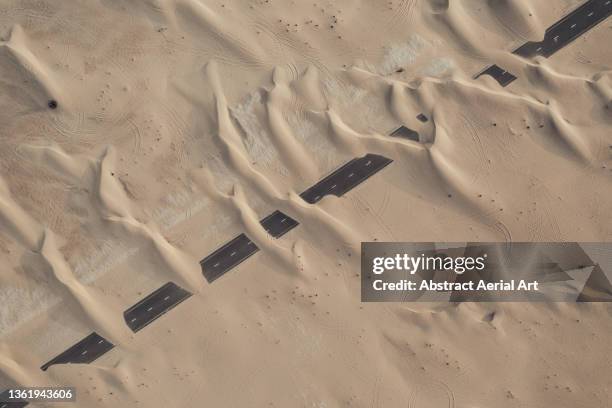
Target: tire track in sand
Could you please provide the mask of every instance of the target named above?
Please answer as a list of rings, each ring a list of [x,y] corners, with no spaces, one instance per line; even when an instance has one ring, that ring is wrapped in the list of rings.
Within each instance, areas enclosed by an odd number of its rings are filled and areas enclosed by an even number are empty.
[[[436,403],[441,402],[440,398],[447,401],[444,405],[434,405],[438,408],[455,408],[455,396],[453,392],[447,384],[440,380],[432,380],[431,382],[425,385],[418,386],[412,395],[409,402],[408,408],[419,408],[430,407],[431,401],[435,401]],[[421,402],[423,401],[428,401],[425,403]]]
[[[270,63],[266,61],[266,54],[260,46],[252,41],[250,43],[245,41],[227,29],[234,25],[222,18],[205,4],[201,1],[197,0],[181,0],[176,3],[175,13],[185,21],[194,23],[202,30],[209,34],[216,39],[214,49],[215,49],[214,58],[227,64],[235,66],[258,68],[270,67]],[[234,58],[227,56],[228,53],[236,56]]]

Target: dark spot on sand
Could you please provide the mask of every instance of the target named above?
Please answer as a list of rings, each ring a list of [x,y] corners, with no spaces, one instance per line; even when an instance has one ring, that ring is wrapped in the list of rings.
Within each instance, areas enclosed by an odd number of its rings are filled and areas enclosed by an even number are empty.
[[[486,322],[492,322],[494,319],[496,314],[493,310],[493,312],[488,313],[484,316],[482,320]]]
[[[57,101],[52,99],[48,101],[48,107],[51,109],[55,109],[59,106],[58,105]]]

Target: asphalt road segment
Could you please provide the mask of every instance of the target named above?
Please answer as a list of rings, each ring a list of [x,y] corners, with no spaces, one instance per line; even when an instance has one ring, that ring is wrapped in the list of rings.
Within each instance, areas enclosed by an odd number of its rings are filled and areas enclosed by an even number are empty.
[[[612,14],[612,0],[589,0],[561,19],[547,29],[543,40],[539,42],[534,42],[530,41],[522,45],[513,51],[514,54],[527,58],[538,56],[549,57],[607,18]],[[474,80],[483,75],[488,75],[496,79],[501,86],[505,87],[515,80],[516,76],[496,65],[491,65],[474,76]]]
[[[186,299],[193,295],[172,282],[168,282],[161,287],[150,294],[133,306],[128,309],[124,312],[124,318],[127,325],[133,332],[137,332],[151,323]]]
[[[292,229],[299,225],[297,221],[289,217],[280,211],[278,210],[273,213],[260,221],[261,224],[268,233],[275,238],[278,238],[282,236]]]
[[[350,161],[299,195],[306,201],[311,204],[318,203],[325,195],[334,195],[339,197],[346,193],[385,167],[393,161],[381,155],[372,154],[368,154],[363,157],[354,159]]]
[[[368,153],[366,156],[352,160],[304,192],[300,195],[306,202],[313,204],[317,202],[323,197],[328,194],[339,196],[344,194],[389,164],[393,161],[383,156]],[[244,261],[260,249],[243,233],[233,239],[203,259],[200,263],[203,274],[207,281],[211,283]],[[278,238],[297,226],[298,222],[280,211],[276,211],[260,221],[264,229],[274,238]]]
[[[205,258],[200,263],[203,274],[207,281],[211,283],[258,251],[260,249],[243,233],[238,236]]]
[[[204,277],[210,283],[217,279],[228,271],[242,262],[259,250],[255,243],[253,242],[243,233],[238,236],[202,260],[200,263]],[[275,238],[279,238],[290,230],[300,224],[295,220],[278,210],[260,221],[261,225],[269,234]]]
[[[413,141],[419,142],[419,136],[418,132],[415,131],[402,125],[391,133],[390,136],[395,137],[399,137],[407,139]]]
[[[391,159],[375,154],[368,154],[363,157],[352,160],[304,192],[300,196],[307,202],[313,204],[329,193],[340,197],[391,163]],[[192,295],[170,281],[124,312],[124,320],[133,332],[137,332]],[[258,247],[243,233],[212,253],[200,262],[203,274],[207,281],[211,283],[258,251]],[[94,332],[45,364],[41,368],[44,372],[53,364],[80,364],[91,363],[104,354],[114,348],[113,344]],[[274,238],[279,238],[300,224],[295,220],[278,210],[260,221],[263,228]],[[3,408],[27,406],[11,402]]]
[[[527,42],[512,52],[515,54],[527,58],[533,57],[539,55],[547,58],[604,20],[612,14],[612,0],[589,0],[546,30],[544,40],[539,42]]]
[[[114,348],[113,344],[101,336],[94,332],[45,364],[40,368],[45,372],[51,365],[60,364],[84,364],[91,363],[104,354]]]
[[[492,77],[504,88],[518,78],[507,71],[496,65],[493,65],[486,68],[475,76],[475,80],[476,79],[483,75],[488,75]]]
[[[429,120],[428,119],[426,115],[422,113],[421,113],[417,115],[417,119],[422,122],[425,123]]]

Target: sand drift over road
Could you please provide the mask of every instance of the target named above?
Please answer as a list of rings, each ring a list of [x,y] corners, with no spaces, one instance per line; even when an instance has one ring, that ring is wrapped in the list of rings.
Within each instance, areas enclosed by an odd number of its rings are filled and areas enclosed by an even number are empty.
[[[612,71],[610,3],[605,0],[464,0],[323,1],[317,2],[182,0],[25,1],[5,0],[0,7],[0,390],[18,386],[75,386],[77,407],[185,407],[197,402],[207,406],[339,407],[515,406],[600,407],[610,401],[607,358],[612,327],[606,305],[530,303],[371,304],[360,301],[360,250],[362,242],[612,242]],[[589,288],[608,278],[594,269]],[[7,401],[7,408],[27,404]]]

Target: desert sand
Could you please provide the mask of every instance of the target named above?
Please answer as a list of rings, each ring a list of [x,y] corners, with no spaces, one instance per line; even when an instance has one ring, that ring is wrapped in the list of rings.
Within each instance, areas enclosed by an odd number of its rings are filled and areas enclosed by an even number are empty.
[[[523,59],[509,52],[525,41],[542,39],[545,29],[581,3],[573,0],[339,0],[333,1],[221,0],[3,0],[0,9],[0,390],[13,386],[76,386],[77,403],[47,404],[59,407],[408,407],[412,408],[545,407],[612,407],[611,310],[607,304],[464,303],[460,304],[360,303],[359,250],[361,241],[612,241],[612,19],[606,20],[550,58]],[[297,194],[348,160],[366,153],[382,154],[395,162],[343,197],[326,196],[318,205],[307,205]],[[195,295],[140,332],[133,334],[122,319],[124,310],[169,280]],[[213,283],[205,282],[198,261],[243,231],[263,250]],[[89,365],[54,365],[43,373],[40,366],[94,330],[118,346]],[[301,225],[279,240],[269,238],[257,221],[277,208],[299,221]],[[472,76],[488,64],[499,63],[519,78],[503,88],[493,78]],[[419,142],[387,136],[401,124],[419,132]]]

